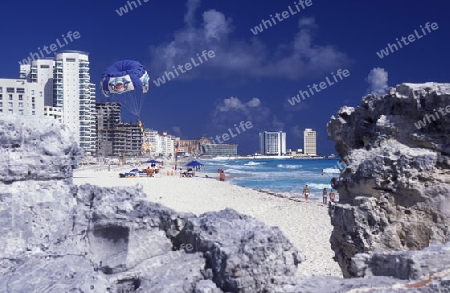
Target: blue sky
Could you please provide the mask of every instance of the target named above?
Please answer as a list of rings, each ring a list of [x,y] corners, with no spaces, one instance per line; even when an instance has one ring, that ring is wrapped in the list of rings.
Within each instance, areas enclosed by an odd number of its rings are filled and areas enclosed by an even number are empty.
[[[141,113],[141,118],[145,126],[177,135],[184,139],[221,135],[243,120],[252,122],[253,128],[249,129],[227,142],[238,143],[240,153],[258,152],[258,132],[265,130],[286,130],[288,148],[302,148],[302,135],[304,128],[314,128],[318,133],[319,154],[335,153],[333,143],[327,139],[326,123],[343,105],[356,106],[368,91],[380,91],[403,82],[449,82],[450,24],[450,1],[390,1],[386,0],[372,1],[324,1],[312,0],[312,5],[255,35],[249,30],[276,13],[287,11],[290,5],[295,12],[294,1],[219,1],[215,0],[171,1],[140,0],[141,5],[119,16],[116,10],[127,5],[127,1],[120,0],[96,1],[87,0],[71,1],[6,1],[2,6],[1,31],[0,78],[17,78],[19,73],[19,62],[39,47],[48,46],[69,31],[78,31],[81,37],[62,49],[90,51],[91,81],[97,84],[104,69],[116,61],[127,59],[137,60],[146,66],[152,80],[162,76],[166,70],[172,70],[172,65],[184,64],[204,50],[215,52],[215,57],[159,87],[152,83]],[[347,69],[351,75],[293,106],[287,101],[302,91],[331,77],[339,69]],[[379,58],[376,53],[403,36],[407,37],[417,29],[422,37],[383,58]],[[438,24],[438,29],[424,35],[419,29],[428,22]],[[136,119],[124,112],[124,121]],[[98,90],[98,100],[105,101]]]

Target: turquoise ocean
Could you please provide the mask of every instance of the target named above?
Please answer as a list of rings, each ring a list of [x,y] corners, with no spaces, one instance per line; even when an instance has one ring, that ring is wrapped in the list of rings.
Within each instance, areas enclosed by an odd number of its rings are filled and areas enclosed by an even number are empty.
[[[206,165],[203,169],[207,172],[217,172],[218,167],[224,169],[228,181],[235,185],[278,193],[288,194],[295,197],[302,197],[302,191],[305,185],[309,186],[311,192],[310,199],[317,201],[322,201],[322,190],[325,186],[329,192],[331,188],[330,182],[332,178],[339,176],[338,159],[302,159],[282,158],[260,159],[256,158],[242,159],[232,159],[218,158],[209,160],[199,160]],[[336,195],[338,200],[338,194],[335,190]]]

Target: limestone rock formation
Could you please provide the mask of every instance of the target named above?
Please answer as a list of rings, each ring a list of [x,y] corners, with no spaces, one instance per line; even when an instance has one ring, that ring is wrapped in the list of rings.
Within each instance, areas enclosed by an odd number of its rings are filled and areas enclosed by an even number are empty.
[[[322,276],[308,278],[295,276],[297,265],[305,258],[276,227],[269,227],[255,219],[228,209],[223,211],[206,213],[198,217],[189,213],[178,213],[161,205],[147,201],[141,187],[127,188],[102,188],[91,185],[73,186],[72,181],[72,167],[76,166],[81,155],[67,128],[42,118],[8,116],[0,115],[0,152],[5,160],[1,162],[3,168],[0,172],[0,279],[0,292],[55,293],[65,292],[122,293],[134,292],[177,293],[218,293],[222,292],[253,293],[392,292],[405,292],[406,288],[413,292],[450,292],[450,246],[442,245],[420,251],[358,254],[350,261],[349,270],[360,278],[344,279]],[[357,221],[346,215],[340,219],[348,221],[358,231]],[[359,207],[344,203],[347,209],[357,211]],[[335,213],[333,222],[339,222]],[[412,205],[411,214],[416,212]],[[440,223],[440,213],[436,224]]]
[[[90,185],[72,186],[72,169],[81,157],[81,153],[67,128],[50,120],[12,116],[0,116],[0,153],[5,160],[1,160],[0,187],[0,292],[195,292],[199,293],[230,292],[273,292],[272,279],[282,280],[294,275],[298,264],[305,258],[277,228],[269,227],[253,218],[239,214],[232,210],[204,214],[200,218],[192,214],[179,213],[155,203],[148,202],[140,187],[130,188],[102,188]]]
[[[354,278],[342,279],[335,277],[316,276],[311,278],[301,278],[293,279],[292,284],[284,283],[274,292],[279,293],[317,293],[322,292],[333,293],[350,292],[354,293],[371,292],[377,292],[381,293],[392,292],[420,292],[424,293],[441,292],[450,292],[450,244],[444,245],[435,245],[419,251],[386,252],[357,254],[352,260],[352,266],[354,270],[359,278]]]
[[[38,180],[42,181],[49,180],[72,179],[72,174],[73,168],[81,158],[82,154],[82,149],[78,148],[69,129],[64,125],[56,123],[50,119],[32,119],[13,117],[4,116],[0,121],[0,141],[2,145],[0,149],[0,181],[7,182],[29,180]]]
[[[333,185],[339,191],[340,202],[330,207],[331,222],[334,227],[330,241],[337,260],[345,277],[359,276],[360,272],[353,267],[351,259],[357,254],[375,251],[420,250],[433,244],[446,243],[450,238],[450,84],[424,83],[426,84],[401,84],[385,95],[369,95],[363,98],[361,105],[355,108],[349,107],[341,108],[337,116],[332,118],[328,125],[328,136],[336,142],[336,149],[345,166],[338,179],[334,180]]]

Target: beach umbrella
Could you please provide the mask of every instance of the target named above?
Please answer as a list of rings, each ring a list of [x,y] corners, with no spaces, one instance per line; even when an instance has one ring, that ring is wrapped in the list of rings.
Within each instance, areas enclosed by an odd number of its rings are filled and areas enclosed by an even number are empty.
[[[158,164],[161,162],[154,160],[149,160],[144,162],[147,163],[154,164],[152,163],[157,164]]]
[[[139,172],[139,169],[133,169],[128,172],[132,173],[135,172]]]
[[[205,165],[199,162],[194,160],[195,161],[192,161],[185,165],[186,166],[193,167],[201,166]]]

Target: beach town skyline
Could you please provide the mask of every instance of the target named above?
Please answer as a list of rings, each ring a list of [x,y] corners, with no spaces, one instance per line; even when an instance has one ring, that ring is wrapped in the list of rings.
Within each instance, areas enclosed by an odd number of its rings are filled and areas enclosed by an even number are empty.
[[[446,11],[446,3],[435,1],[428,5],[407,4],[414,18],[403,15],[404,3],[357,3],[350,6],[342,3],[309,1],[298,3],[259,3],[257,7],[250,8],[236,0],[227,2],[191,0],[175,5],[145,2],[113,0],[107,6],[82,0],[76,8],[69,4],[46,0],[25,5],[10,1],[5,8],[8,12],[2,20],[5,40],[9,43],[0,56],[0,78],[19,78],[18,62],[44,46],[51,46],[58,38],[65,49],[88,52],[90,82],[94,84],[96,101],[106,101],[98,87],[101,75],[106,67],[119,60],[130,59],[139,61],[147,68],[150,78],[150,89],[146,95],[140,118],[146,127],[168,132],[180,137],[193,138],[199,136],[209,137],[224,133],[241,121],[250,121],[254,127],[228,141],[239,144],[243,153],[254,153],[259,132],[267,130],[286,131],[288,139],[287,148],[295,149],[302,140],[303,129],[310,128],[317,130],[318,153],[323,154],[335,154],[334,145],[328,138],[325,124],[343,105],[354,106],[359,105],[361,96],[372,92],[381,93],[403,82],[446,82],[449,59],[445,58],[448,44],[441,41],[449,20],[438,11]],[[405,45],[392,56],[381,58],[376,54],[388,44],[397,44],[396,38],[408,37],[416,31],[420,34],[410,46]],[[199,65],[197,54],[201,55],[205,50],[214,52],[215,57],[192,69],[177,76],[173,68],[194,58]],[[346,69],[352,74],[336,83],[332,74],[340,69]],[[166,71],[172,80],[158,87],[155,83]],[[17,18],[33,20],[33,30],[24,22],[9,26]],[[124,121],[138,122],[132,113],[124,113]],[[265,30],[256,35],[249,29],[261,24]],[[290,100],[300,92],[305,94],[300,103]],[[119,16],[116,10],[128,6],[128,12]],[[115,29],[106,29],[97,23],[99,19]],[[66,36],[70,32],[77,32],[76,38],[72,42]],[[319,85],[313,96],[308,89],[315,84]],[[333,86],[322,91],[321,81]],[[356,15],[368,15],[364,20],[355,20]],[[53,52],[54,46],[47,52],[60,53],[59,49]],[[3,101],[4,111],[9,101]],[[421,25],[427,33],[424,38]],[[270,16],[276,20],[276,26]]]
[[[43,0],[39,1],[7,1],[2,6],[2,44],[0,58],[0,205],[2,271],[0,281],[1,292],[156,292],[161,293],[252,292],[384,292],[399,291],[436,292],[449,290],[450,268],[450,111],[449,55],[450,2],[440,0],[380,1],[320,1],[316,0],[266,1],[211,0],[155,1],[142,0],[76,1]]]

